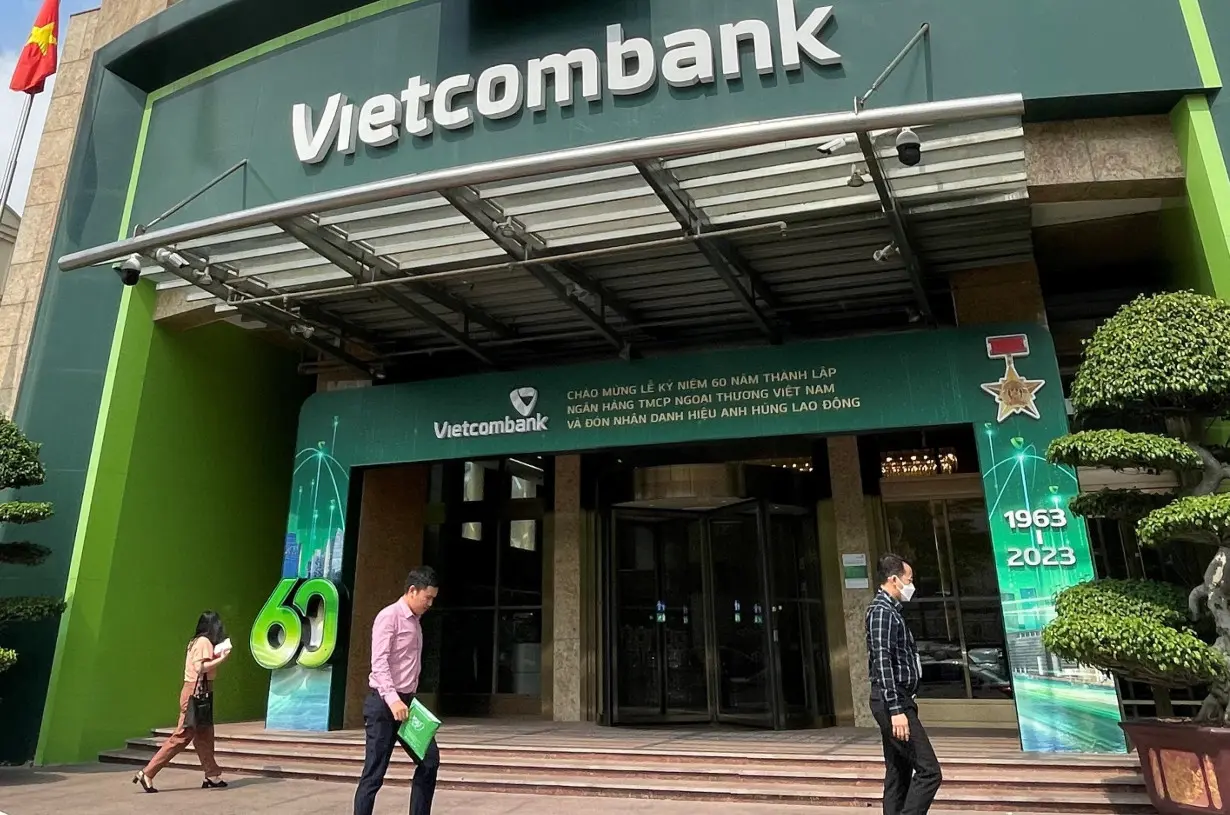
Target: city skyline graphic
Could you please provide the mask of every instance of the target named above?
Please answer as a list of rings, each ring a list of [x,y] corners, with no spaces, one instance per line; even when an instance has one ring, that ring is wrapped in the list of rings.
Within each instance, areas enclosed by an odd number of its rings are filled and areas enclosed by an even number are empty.
[[[346,522],[346,500],[349,493],[350,467],[336,457],[341,421],[334,415],[330,424],[328,437],[296,452],[292,484],[293,498],[287,522],[282,577],[319,578],[340,582],[342,576]],[[309,669],[294,665],[272,672],[266,726],[270,730],[328,731],[333,681],[333,668]]]

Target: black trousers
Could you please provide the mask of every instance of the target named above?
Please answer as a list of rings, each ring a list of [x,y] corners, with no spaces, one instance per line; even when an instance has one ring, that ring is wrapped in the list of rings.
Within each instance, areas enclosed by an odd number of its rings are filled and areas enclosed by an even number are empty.
[[[372,815],[376,797],[383,784],[395,748],[399,743],[417,765],[413,778],[409,812],[413,815],[430,815],[441,757],[436,742],[432,741],[422,761],[396,736],[400,723],[396,721],[384,700],[373,692],[366,699],[363,707],[366,733],[365,763],[355,796],[354,815]],[[403,700],[408,706],[413,699],[413,695],[402,695]]]
[[[916,705],[910,704],[905,711],[909,725],[909,741],[902,741],[893,737],[891,719],[887,706],[881,700],[871,699],[871,710],[881,732],[886,766],[883,807],[884,815],[925,815],[929,810],[942,782],[941,768],[925,730],[918,717]]]

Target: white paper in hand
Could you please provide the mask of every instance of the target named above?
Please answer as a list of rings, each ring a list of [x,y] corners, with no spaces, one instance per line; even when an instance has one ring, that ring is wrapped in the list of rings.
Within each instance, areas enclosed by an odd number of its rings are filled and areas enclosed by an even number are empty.
[[[228,638],[214,646],[216,655],[221,655],[230,652],[233,648],[232,641]]]

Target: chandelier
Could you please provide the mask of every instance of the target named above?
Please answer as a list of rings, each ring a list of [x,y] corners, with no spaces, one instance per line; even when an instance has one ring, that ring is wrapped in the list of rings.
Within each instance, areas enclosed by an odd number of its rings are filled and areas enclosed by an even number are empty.
[[[894,451],[883,454],[881,458],[881,473],[883,478],[918,477],[954,474],[958,468],[958,458],[952,447],[938,449]]]

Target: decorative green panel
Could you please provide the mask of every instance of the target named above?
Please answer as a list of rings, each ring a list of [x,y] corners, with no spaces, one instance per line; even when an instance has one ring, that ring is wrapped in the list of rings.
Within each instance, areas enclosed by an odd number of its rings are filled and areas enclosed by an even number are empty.
[[[1117,695],[1108,677],[1056,661],[1041,651],[1039,630],[1053,614],[1053,593],[1094,575],[1085,525],[1066,510],[1078,487],[1072,470],[1048,464],[1041,456],[1050,440],[1067,432],[1067,421],[1052,340],[1045,330],[1033,325],[920,332],[478,376],[319,394],[308,400],[302,412],[285,561],[284,577],[334,577],[340,574],[349,479],[352,468],[384,464],[794,435],[830,435],[943,425],[973,425],[976,431],[1006,625],[1023,746],[1028,750],[1123,751]],[[299,666],[275,673],[269,713],[282,725],[325,730],[339,711],[329,709],[333,682],[344,682],[344,672],[311,671]]]

